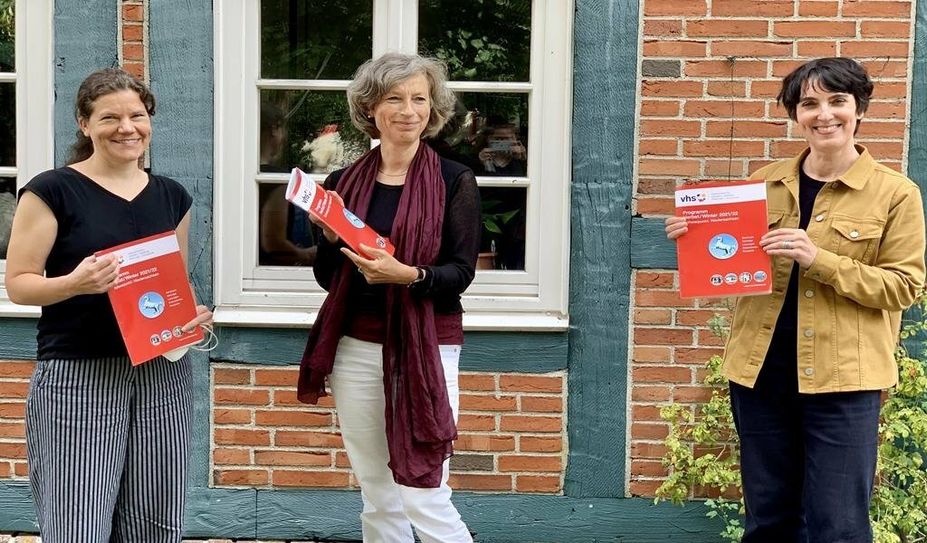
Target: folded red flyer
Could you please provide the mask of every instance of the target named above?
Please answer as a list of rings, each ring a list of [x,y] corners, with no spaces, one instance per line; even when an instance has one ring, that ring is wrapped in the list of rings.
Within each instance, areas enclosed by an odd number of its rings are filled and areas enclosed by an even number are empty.
[[[361,244],[386,250],[390,254],[394,254],[395,248],[387,238],[381,236],[345,207],[327,191],[298,168],[294,168],[291,173],[285,196],[287,200],[302,209],[312,214],[338,235],[345,244],[357,253],[362,254],[360,247]]]
[[[196,305],[175,232],[170,231],[120,245],[95,253],[97,257],[112,253],[118,256],[120,267],[116,285],[107,292],[111,303],[132,364],[137,365],[174,350],[200,342],[204,337],[200,327],[186,333],[181,330],[182,326],[196,317]]]
[[[688,231],[677,240],[677,255],[681,298],[738,296],[768,294],[771,290],[772,283],[770,258],[759,245],[759,240],[768,230],[766,188],[765,182],[747,181],[715,182],[680,187],[675,191],[676,215],[687,218]]]

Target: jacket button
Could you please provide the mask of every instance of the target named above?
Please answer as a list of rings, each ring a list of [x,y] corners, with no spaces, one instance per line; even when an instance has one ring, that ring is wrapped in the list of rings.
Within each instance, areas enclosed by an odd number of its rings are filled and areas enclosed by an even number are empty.
[[[812,376],[814,373],[814,369],[809,367],[804,369],[804,374],[807,376]]]
[[[814,291],[811,289],[809,289],[804,291],[804,296],[807,298],[813,298],[814,296]]]
[[[857,230],[852,230],[849,235],[850,235],[851,238],[858,238],[860,234],[859,233]]]
[[[819,214],[815,217],[815,221],[818,222],[820,222],[824,220],[825,216],[824,214]]]
[[[813,329],[806,329],[803,331],[803,335],[808,338],[810,338],[814,336],[814,332]]]

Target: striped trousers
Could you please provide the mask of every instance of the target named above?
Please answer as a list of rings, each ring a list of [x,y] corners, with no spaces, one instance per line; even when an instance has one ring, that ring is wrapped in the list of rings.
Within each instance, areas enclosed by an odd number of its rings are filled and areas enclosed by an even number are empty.
[[[126,357],[71,360],[58,359],[38,361],[31,381],[26,407],[26,432],[30,482],[43,543],[181,542],[193,407],[192,364],[186,356],[174,364],[161,357],[134,368]]]

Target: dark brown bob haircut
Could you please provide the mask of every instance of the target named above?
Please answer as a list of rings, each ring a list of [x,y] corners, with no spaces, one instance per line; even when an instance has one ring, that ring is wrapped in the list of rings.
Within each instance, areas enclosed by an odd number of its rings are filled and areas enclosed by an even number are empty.
[[[796,111],[806,87],[811,85],[825,92],[852,94],[855,98],[857,114],[862,115],[867,110],[873,90],[873,84],[864,68],[858,62],[849,58],[832,57],[813,60],[802,65],[790,73],[783,79],[782,86],[777,98],[778,103],[784,106],[790,118],[796,121]]]

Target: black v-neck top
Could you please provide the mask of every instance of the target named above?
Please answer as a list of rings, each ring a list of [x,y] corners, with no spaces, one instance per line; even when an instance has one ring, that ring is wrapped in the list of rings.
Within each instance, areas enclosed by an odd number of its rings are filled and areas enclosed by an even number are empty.
[[[148,184],[131,200],[127,200],[105,189],[91,179],[71,168],[65,167],[40,173],[19,191],[19,197],[27,190],[39,197],[51,210],[57,221],[57,236],[46,261],[46,276],[51,278],[67,275],[85,258],[99,250],[175,229],[191,207],[192,198],[183,186],[170,178],[149,174]],[[68,359],[126,356],[126,351],[107,294],[76,296],[55,304],[44,306],[38,324],[38,360],[59,358]]]

